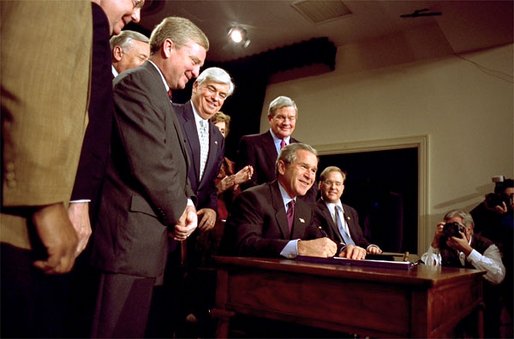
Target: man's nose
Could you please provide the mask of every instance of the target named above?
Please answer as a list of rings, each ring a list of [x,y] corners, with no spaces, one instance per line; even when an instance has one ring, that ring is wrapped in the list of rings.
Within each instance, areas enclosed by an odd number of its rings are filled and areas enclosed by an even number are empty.
[[[138,23],[140,22],[141,16],[141,8],[138,7],[137,9],[136,7],[132,13],[131,17],[133,22]]]

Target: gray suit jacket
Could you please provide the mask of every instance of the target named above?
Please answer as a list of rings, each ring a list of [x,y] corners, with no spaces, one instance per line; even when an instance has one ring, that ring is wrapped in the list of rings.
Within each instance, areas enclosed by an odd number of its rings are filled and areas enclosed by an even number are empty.
[[[168,229],[174,226],[186,207],[187,199],[193,195],[187,180],[188,161],[183,134],[159,73],[153,64],[146,62],[143,66],[129,71],[116,78],[114,86],[114,97],[115,107],[112,152],[109,162],[99,215],[99,219],[94,236],[92,256],[92,264],[103,271],[148,277],[158,277],[164,272],[169,243],[175,244],[168,236]]]

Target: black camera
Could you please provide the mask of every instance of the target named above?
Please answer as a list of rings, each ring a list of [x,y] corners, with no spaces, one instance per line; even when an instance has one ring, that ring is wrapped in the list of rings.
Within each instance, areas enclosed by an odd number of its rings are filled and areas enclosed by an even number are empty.
[[[512,204],[512,199],[513,199],[512,195],[493,193],[491,193],[486,195],[485,200],[486,205],[490,208],[494,208],[496,206],[500,206],[504,203],[507,208],[511,206]]]
[[[440,248],[442,248],[447,247],[446,243],[449,238],[452,237],[463,238],[461,233],[459,232],[463,232],[465,231],[465,227],[459,223],[457,222],[452,222],[444,224],[443,229],[443,233],[441,237],[440,238]]]

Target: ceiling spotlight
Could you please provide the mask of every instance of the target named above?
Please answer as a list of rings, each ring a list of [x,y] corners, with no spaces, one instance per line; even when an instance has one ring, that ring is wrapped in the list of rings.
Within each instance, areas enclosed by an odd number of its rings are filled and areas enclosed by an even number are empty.
[[[247,36],[247,30],[240,26],[234,26],[229,29],[228,34],[229,39],[235,44],[240,45],[246,48],[250,43],[250,41]]]

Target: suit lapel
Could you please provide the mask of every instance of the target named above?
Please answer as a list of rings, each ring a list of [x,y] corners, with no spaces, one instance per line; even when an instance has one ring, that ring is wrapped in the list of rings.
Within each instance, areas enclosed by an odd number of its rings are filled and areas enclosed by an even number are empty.
[[[202,179],[202,185],[204,181],[203,178],[209,177],[205,173],[209,173],[213,169],[216,164],[217,157],[219,150],[221,146],[219,140],[217,140],[215,132],[217,128],[210,122],[208,122],[209,130],[209,151],[207,159],[204,170],[204,175]]]
[[[200,145],[196,122],[194,118],[194,113],[192,108],[192,104],[190,101],[184,105],[183,108],[184,126],[183,126],[188,142],[190,150],[192,164],[194,171],[196,180],[198,181],[200,170]]]
[[[353,231],[355,226],[354,219],[350,217],[350,215],[344,205],[343,206],[344,217],[348,225],[348,228],[350,235],[354,241],[356,240],[356,236]]]
[[[323,213],[325,217],[328,222],[329,226],[334,234],[336,235],[340,242],[343,242],[343,240],[340,233],[337,225],[334,221],[334,219],[328,208],[328,207],[325,202],[322,202],[323,212]]]
[[[262,141],[263,143],[262,148],[264,151],[264,155],[267,160],[268,165],[267,168],[272,169],[274,173],[275,169],[275,164],[278,157],[278,153],[277,153],[274,141],[270,131],[268,131]],[[270,177],[275,177],[274,175]]]
[[[283,239],[290,239],[289,229],[287,221],[286,213],[285,208],[280,191],[278,185],[278,181],[274,180],[270,185],[271,195],[272,201],[272,205],[275,211],[275,220],[281,232]]]
[[[311,208],[305,204],[302,200],[297,198],[295,206],[295,213],[292,231],[291,239],[303,238],[305,233],[306,228],[311,221]]]

